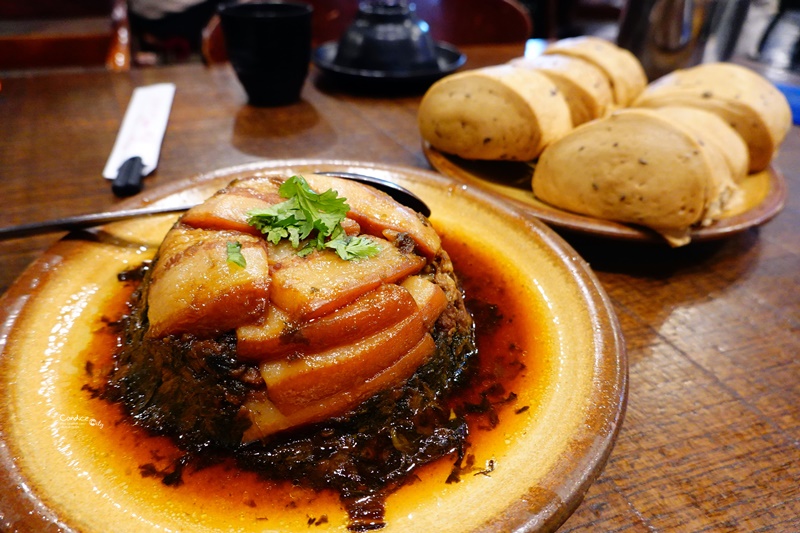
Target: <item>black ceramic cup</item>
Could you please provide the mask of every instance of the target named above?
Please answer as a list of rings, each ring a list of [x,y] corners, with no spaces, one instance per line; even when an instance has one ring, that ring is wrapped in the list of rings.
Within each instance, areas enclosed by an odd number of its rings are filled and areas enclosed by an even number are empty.
[[[224,37],[229,58],[239,80],[247,93],[249,104],[256,106],[276,106],[288,104],[299,100],[303,85],[308,73],[311,54],[311,31],[312,7],[308,4],[296,1],[264,0],[246,3],[228,3],[220,5],[219,12]]]

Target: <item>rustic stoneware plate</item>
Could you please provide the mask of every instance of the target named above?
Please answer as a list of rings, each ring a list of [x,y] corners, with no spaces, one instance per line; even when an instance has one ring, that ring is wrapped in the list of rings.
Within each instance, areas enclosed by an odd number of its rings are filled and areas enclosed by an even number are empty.
[[[628,390],[625,346],[611,304],[586,263],[569,246],[540,222],[477,188],[455,183],[433,172],[357,162],[296,160],[271,162],[222,170],[145,193],[120,207],[201,201],[236,177],[262,173],[301,174],[321,170],[359,172],[393,180],[417,193],[433,208],[432,222],[449,242],[460,242],[489,257],[510,290],[509,300],[525,303],[517,318],[527,369],[517,381],[517,404],[526,408],[501,411],[499,425],[492,431],[477,430],[470,447],[480,471],[463,477],[459,483],[445,484],[450,464],[421,469],[418,480],[390,496],[386,503],[386,532],[553,532],[569,516],[605,464],[622,422]],[[157,452],[148,448],[154,439],[130,430],[80,386],[92,369],[86,366],[87,353],[103,326],[102,310],[121,296],[116,274],[150,257],[177,215],[163,215],[106,225],[95,231],[70,234],[42,255],[15,283],[0,301],[0,529],[27,531],[135,532],[160,531],[346,531],[347,516],[335,499],[296,492],[278,502],[256,488],[249,472],[224,472],[209,480],[203,470],[187,473],[183,486],[169,487],[140,471],[141,462],[158,461]],[[191,490],[195,483],[203,483],[204,491]]]
[[[539,200],[533,195],[531,185],[533,165],[521,162],[472,161],[443,153],[424,142],[423,150],[430,164],[441,173],[462,182],[483,187],[513,202],[553,227],[576,232],[620,240],[665,242],[663,238],[649,229],[569,212],[547,204]],[[782,210],[786,196],[786,185],[784,177],[776,167],[772,166],[768,170],[748,176],[742,185],[746,199],[738,210],[725,213],[724,218],[707,227],[697,228],[691,232],[691,241],[696,242],[720,239],[766,223]]]

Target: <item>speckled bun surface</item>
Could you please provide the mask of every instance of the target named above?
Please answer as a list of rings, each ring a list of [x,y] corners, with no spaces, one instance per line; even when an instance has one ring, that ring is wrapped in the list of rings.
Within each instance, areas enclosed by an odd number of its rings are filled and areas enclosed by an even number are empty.
[[[422,137],[438,150],[470,159],[526,161],[536,158],[547,145],[569,132],[572,127],[570,111],[561,93],[549,78],[540,72],[502,65],[463,72],[443,78],[429,88],[421,102],[418,113],[419,126]]]
[[[647,84],[647,77],[639,60],[629,51],[601,38],[590,36],[582,36],[559,40],[549,46],[545,49],[544,54],[559,54],[577,57],[594,64],[602,70],[610,80],[615,103],[619,107],[627,106],[642,92]]]
[[[731,63],[710,63],[675,71],[654,82],[634,101],[633,105],[640,107],[689,106],[706,110],[716,114],[730,125],[745,141],[749,154],[749,171],[754,172],[764,170],[769,164],[776,150],[790,130],[792,121],[791,110],[785,96],[769,81],[750,69]]]
[[[518,67],[538,70],[550,78],[564,96],[570,109],[574,127],[603,116],[610,110],[613,104],[613,98],[610,82],[601,69],[595,65],[578,57],[556,54],[550,54],[532,57],[521,57],[513,60],[509,63]]]
[[[663,235],[674,245],[686,244],[690,227],[703,221],[707,210],[714,200],[714,183],[720,179],[714,175],[725,162],[713,154],[689,130],[651,110],[631,110],[618,111],[607,117],[583,125],[547,148],[542,154],[536,166],[532,183],[534,194],[543,201],[566,210],[591,216],[650,227]]]

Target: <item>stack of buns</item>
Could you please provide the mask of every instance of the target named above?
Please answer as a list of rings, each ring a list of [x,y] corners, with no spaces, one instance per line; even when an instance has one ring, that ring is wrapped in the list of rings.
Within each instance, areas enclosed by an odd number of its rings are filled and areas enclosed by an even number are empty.
[[[741,183],[749,173],[765,170],[791,127],[791,111],[785,96],[768,81],[750,69],[729,63],[704,64],[674,72],[648,85],[642,66],[632,53],[597,37],[578,37],[555,42],[546,48],[541,56],[516,58],[507,64],[457,73],[435,83],[423,96],[418,115],[421,136],[436,150],[468,159],[536,161],[532,184],[533,194],[541,201],[575,213],[649,227],[662,234],[673,247],[689,243],[691,228],[711,224],[742,203]]]
[[[789,131],[792,121],[791,109],[784,95],[766,79],[745,67],[729,63],[711,63],[692,68],[675,71],[653,82],[638,96],[633,105],[641,107],[659,108],[666,106],[683,106],[710,111],[725,120],[747,143],[750,172],[760,171],[767,168],[775,152]]]
[[[541,56],[516,58],[505,65],[492,66],[461,72],[444,77],[429,88],[420,104],[418,120],[422,137],[436,149],[468,159],[529,161],[538,157],[545,148],[583,123],[605,116],[616,108],[626,106],[644,90],[647,82],[641,63],[630,52],[602,39],[594,37],[578,37],[558,41],[549,46]]]
[[[544,74],[534,70],[516,68],[511,65],[499,65],[447,76],[431,87],[422,100],[419,112],[419,123],[423,138],[439,150],[469,159],[527,161],[538,157],[545,147],[568,133],[572,128],[569,106],[553,82]]]

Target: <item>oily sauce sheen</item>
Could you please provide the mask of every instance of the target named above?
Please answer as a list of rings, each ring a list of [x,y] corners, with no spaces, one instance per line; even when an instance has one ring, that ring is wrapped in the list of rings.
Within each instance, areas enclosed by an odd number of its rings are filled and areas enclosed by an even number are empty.
[[[331,491],[303,488],[290,481],[272,481],[235,466],[232,460],[218,459],[212,464],[183,464],[184,453],[168,438],[149,435],[146,430],[132,425],[120,405],[97,398],[119,346],[118,329],[110,325],[127,311],[127,302],[136,284],[123,281],[124,289],[117,294],[105,311],[103,321],[85,355],[85,374],[78,376],[75,386],[88,396],[96,419],[104,422],[97,438],[107,441],[100,446],[110,451],[110,461],[127,475],[150,479],[154,491],[163,491],[176,505],[211,510],[216,514],[232,513],[241,522],[256,521],[272,527],[314,526],[318,529],[348,523],[338,495]],[[519,327],[520,318],[531,312],[530,295],[519,290],[519,283],[483,249],[454,236],[442,234],[443,243],[452,260],[466,296],[466,304],[476,323],[477,367],[469,385],[448,400],[452,407],[466,413],[469,428],[468,447],[464,460],[454,466],[455,458],[445,457],[415,470],[412,479],[440,479],[442,484],[460,482],[464,477],[490,473],[495,466],[492,457],[501,455],[505,434],[513,433],[515,425],[536,408],[529,393],[522,402],[517,391],[522,382],[527,387],[545,372],[546,361],[537,356],[537,331],[530,331],[531,322],[540,330],[542,325],[526,316],[525,327]],[[402,500],[405,487],[401,487],[388,504]]]

